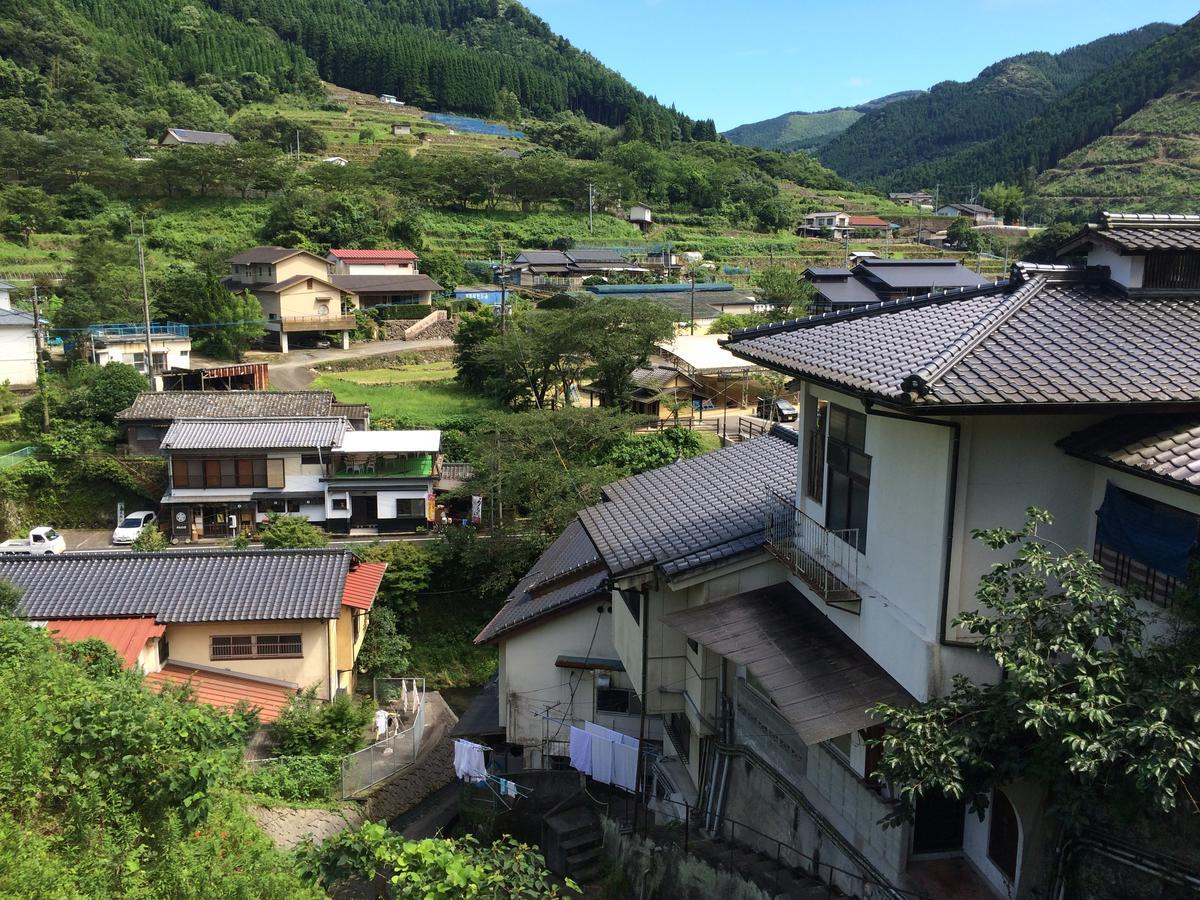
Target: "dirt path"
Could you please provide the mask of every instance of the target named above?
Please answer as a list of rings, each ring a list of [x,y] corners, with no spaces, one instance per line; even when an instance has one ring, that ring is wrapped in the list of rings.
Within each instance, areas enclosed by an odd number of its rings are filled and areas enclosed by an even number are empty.
[[[285,355],[274,354],[268,359],[270,384],[275,390],[303,390],[308,388],[316,376],[313,366],[335,361],[349,359],[361,359],[367,364],[372,357],[400,353],[453,347],[453,340],[443,338],[439,339],[406,341],[398,340],[377,341],[359,345],[348,350],[335,349],[323,350],[302,348]]]

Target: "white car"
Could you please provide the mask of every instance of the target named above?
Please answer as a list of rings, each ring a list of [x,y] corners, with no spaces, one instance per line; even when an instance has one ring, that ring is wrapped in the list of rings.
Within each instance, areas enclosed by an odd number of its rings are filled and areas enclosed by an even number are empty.
[[[157,514],[152,511],[137,511],[127,515],[114,531],[111,538],[111,543],[115,545],[120,544],[132,544],[137,538],[143,527],[154,524],[157,520]]]

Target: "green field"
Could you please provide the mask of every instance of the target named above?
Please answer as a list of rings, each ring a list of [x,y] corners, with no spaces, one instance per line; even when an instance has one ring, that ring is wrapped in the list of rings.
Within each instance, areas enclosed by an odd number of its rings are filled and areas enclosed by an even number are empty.
[[[442,364],[434,363],[393,369],[354,370],[320,375],[312,384],[312,389],[333,391],[340,402],[354,404],[365,403],[371,406],[372,418],[387,417],[401,419],[405,424],[419,426],[435,426],[449,417],[479,413],[495,407],[487,400],[473,395],[443,374],[441,380],[418,380],[409,377],[409,371]]]

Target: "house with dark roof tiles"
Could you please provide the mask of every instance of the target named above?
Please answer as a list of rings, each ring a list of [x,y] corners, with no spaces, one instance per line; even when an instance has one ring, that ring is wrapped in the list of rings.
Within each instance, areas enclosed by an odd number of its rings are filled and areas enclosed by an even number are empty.
[[[68,641],[96,637],[113,645],[128,667],[139,666],[151,684],[190,683],[201,701],[230,707],[242,700],[262,709],[264,721],[271,721],[293,693],[313,686],[324,700],[355,688],[355,661],[364,639],[370,611],[386,564],[362,562],[347,550],[315,549],[308,550],[196,551],[67,554],[51,557],[0,558],[0,577],[21,591],[18,615]]]

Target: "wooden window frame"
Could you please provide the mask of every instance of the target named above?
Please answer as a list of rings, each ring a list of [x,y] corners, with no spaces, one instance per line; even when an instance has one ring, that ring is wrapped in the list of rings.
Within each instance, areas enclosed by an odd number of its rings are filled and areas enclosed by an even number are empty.
[[[258,659],[286,659],[303,657],[303,646],[302,633],[290,633],[238,635],[210,635],[210,661]],[[218,652],[217,641],[229,641],[229,653]],[[248,652],[236,652],[234,646],[234,641],[241,645],[248,642]],[[295,651],[281,652],[278,648],[285,646],[285,642],[287,647],[295,646]],[[274,644],[275,650],[264,649],[260,650],[260,641],[268,647]]]

